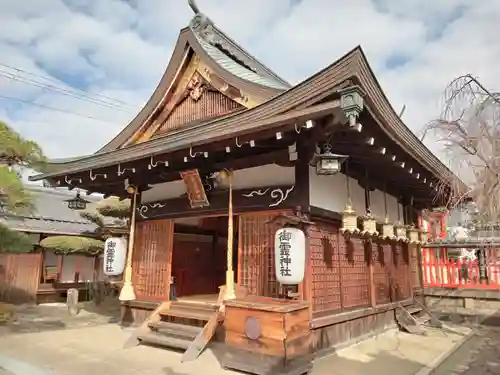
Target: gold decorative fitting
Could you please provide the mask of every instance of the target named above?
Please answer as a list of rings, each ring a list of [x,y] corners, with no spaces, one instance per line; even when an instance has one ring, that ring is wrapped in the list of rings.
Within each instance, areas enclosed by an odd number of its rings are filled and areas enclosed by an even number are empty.
[[[191,80],[188,84],[187,89],[189,90],[189,94],[191,98],[195,101],[199,100],[201,97],[203,93],[204,89],[204,82],[202,77],[197,73],[191,78]]]
[[[371,236],[374,235],[378,235],[377,229],[376,226],[376,221],[374,217],[369,213],[367,213],[362,219],[363,232],[362,234]]]
[[[345,208],[342,215],[342,226],[340,230],[343,233],[355,233],[359,232],[359,230],[357,226],[357,216],[350,203],[348,203]]]
[[[419,230],[412,225],[407,230],[407,236],[410,243],[414,244],[418,244],[420,243],[419,236]]]
[[[394,226],[393,224],[389,222],[389,218],[386,216],[383,222],[379,224],[379,228],[380,236],[383,239],[388,239],[392,240],[396,239],[396,237],[394,233]]]
[[[398,241],[404,242],[408,242],[408,240],[406,226],[401,224],[397,224],[395,227],[395,233],[397,242]]]

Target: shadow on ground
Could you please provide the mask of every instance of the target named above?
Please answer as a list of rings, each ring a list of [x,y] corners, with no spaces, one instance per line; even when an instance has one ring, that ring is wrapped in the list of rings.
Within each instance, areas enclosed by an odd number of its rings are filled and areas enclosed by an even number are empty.
[[[349,354],[342,351],[338,353],[334,352],[332,354],[314,360],[314,366],[311,375],[361,375],[381,373],[385,375],[412,375],[425,366],[421,363],[405,358],[398,345],[396,345],[392,348],[387,348],[376,353],[363,354],[354,358],[349,358]],[[212,352],[221,366],[225,352],[224,346],[220,343],[214,343],[209,346]],[[169,368],[164,368],[165,375],[187,375],[184,373],[178,373]],[[271,368],[266,375],[277,375],[281,373],[274,368]]]
[[[106,300],[97,306],[92,302],[84,302],[80,304],[80,309],[78,315],[71,315],[64,303],[59,303],[36,305],[30,304],[18,305],[14,306],[14,315],[12,319],[4,324],[0,325],[0,335],[38,332],[96,326],[104,324],[118,323],[120,319],[120,304],[117,298]]]

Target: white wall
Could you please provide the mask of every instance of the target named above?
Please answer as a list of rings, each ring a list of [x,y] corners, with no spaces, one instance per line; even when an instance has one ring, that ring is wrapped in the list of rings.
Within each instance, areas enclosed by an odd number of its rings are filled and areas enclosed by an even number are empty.
[[[63,257],[62,268],[61,276],[59,281],[63,283],[70,283],[75,281],[76,265],[78,261],[79,271],[79,282],[88,281],[92,281],[94,276],[94,258],[81,255],[73,254],[75,255],[68,255]]]
[[[58,265],[58,255],[56,255],[53,251],[47,250],[45,250],[44,255],[44,267],[57,267]]]
[[[238,170],[233,173],[233,189],[239,189],[265,187],[283,185],[293,185],[295,181],[295,176],[294,167],[283,167],[273,164]],[[178,197],[186,193],[184,182],[181,180],[170,182],[155,185],[149,190],[142,193],[141,204],[150,203]]]
[[[345,175],[340,173],[332,176],[317,176],[315,167],[309,167],[310,194],[310,205],[339,213],[343,211],[347,202],[347,180]],[[351,196],[351,201],[354,209],[360,216],[365,214],[365,196],[364,189],[359,185],[357,180],[349,177],[349,181]],[[370,193],[371,212],[374,216],[382,220],[385,216],[384,201],[384,193],[378,189]],[[398,205],[397,200],[394,196],[387,194],[387,211],[389,219],[393,222],[396,222],[398,217],[397,210]],[[402,206],[400,204],[401,218],[402,220]]]

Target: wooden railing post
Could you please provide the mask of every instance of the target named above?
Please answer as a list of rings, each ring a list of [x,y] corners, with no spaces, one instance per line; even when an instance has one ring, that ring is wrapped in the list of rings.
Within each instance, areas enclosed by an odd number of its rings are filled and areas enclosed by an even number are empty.
[[[373,247],[373,243],[370,241],[365,241],[365,253],[367,257],[368,267],[369,285],[370,299],[370,303],[372,307],[376,307],[376,289],[374,277],[374,264]]]
[[[409,290],[409,298],[413,298],[414,294],[413,287],[413,274],[412,259],[410,249],[410,245],[412,250],[414,246],[415,247],[418,248],[418,245],[414,245],[406,244],[402,246],[403,253],[402,256],[403,256],[403,260],[406,259],[409,261],[406,264],[406,268],[407,286]]]

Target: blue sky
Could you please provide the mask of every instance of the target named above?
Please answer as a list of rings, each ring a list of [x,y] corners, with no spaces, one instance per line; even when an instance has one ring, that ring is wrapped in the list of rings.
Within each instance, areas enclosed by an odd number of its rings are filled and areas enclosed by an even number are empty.
[[[25,136],[39,142],[50,157],[66,157],[92,153],[120,131],[148,99],[164,71],[180,29],[188,24],[192,14],[186,0],[46,0],[26,0],[20,1],[0,0],[0,118],[11,124]],[[467,0],[300,0],[255,0],[251,2],[239,0],[197,0],[198,5],[218,26],[255,56],[288,81],[296,83],[315,73],[360,43],[385,91],[397,111],[406,103],[404,119],[410,128],[416,132],[439,114],[441,95],[447,83],[457,75],[469,73],[479,77],[491,90],[500,89],[500,47],[494,34],[499,34],[500,0],[477,1]]]

